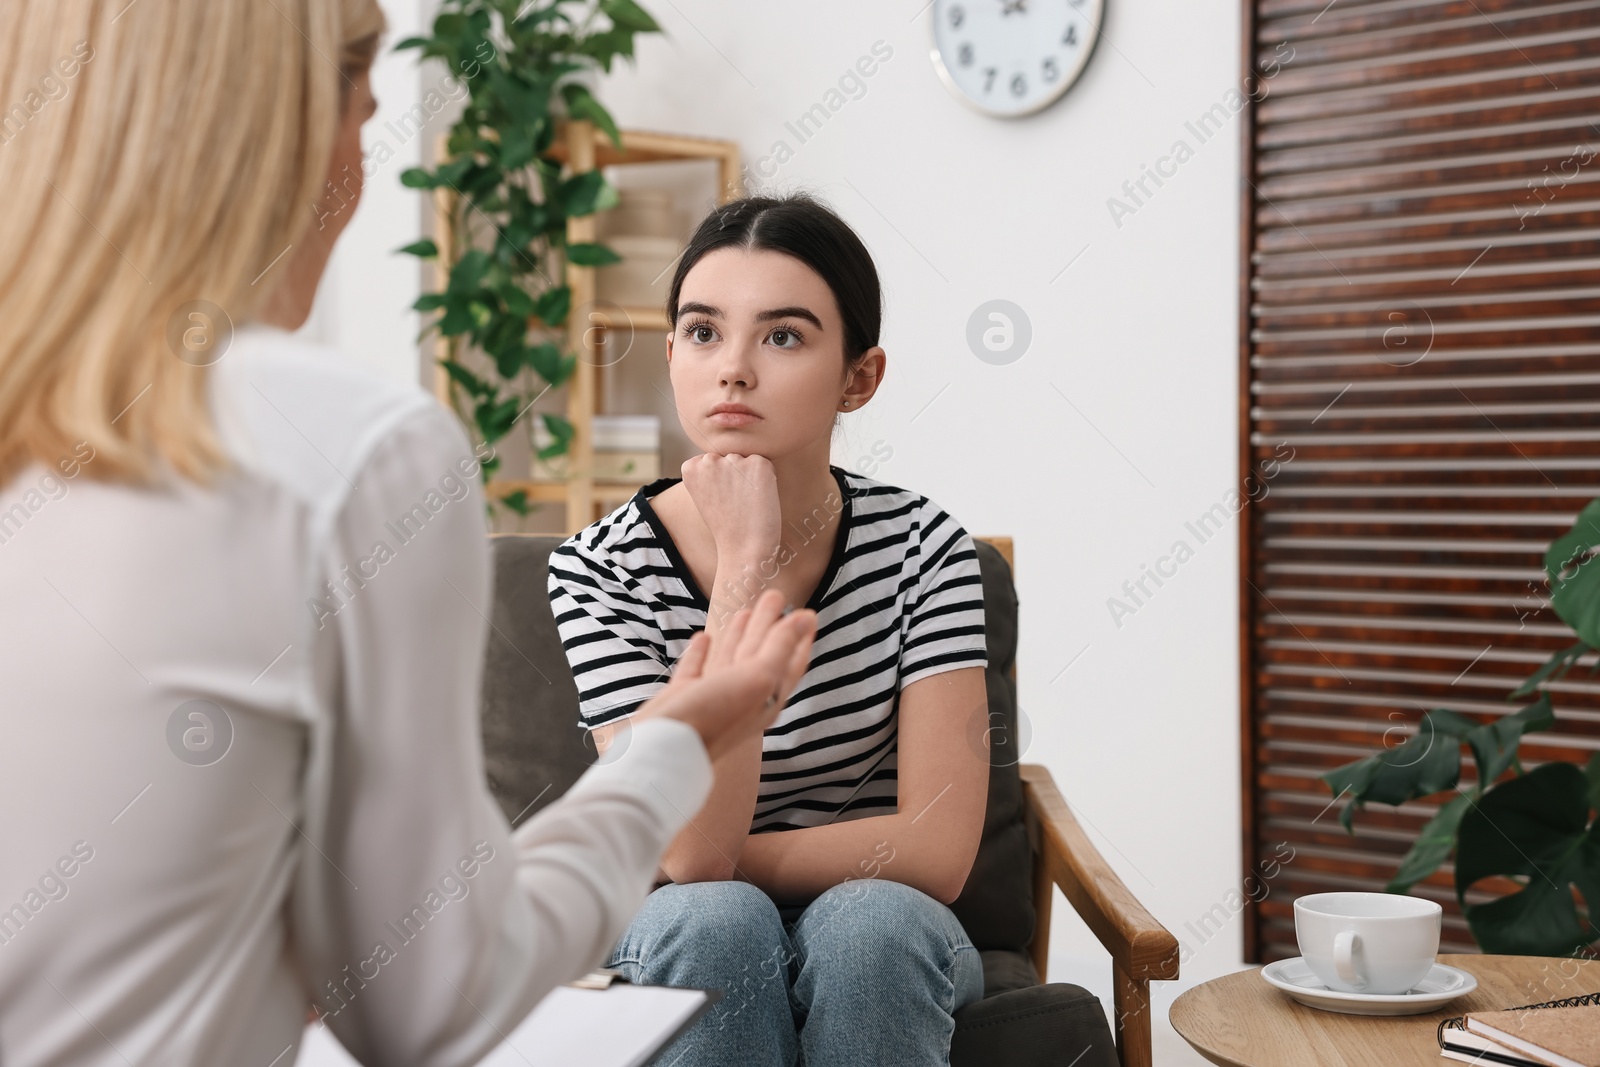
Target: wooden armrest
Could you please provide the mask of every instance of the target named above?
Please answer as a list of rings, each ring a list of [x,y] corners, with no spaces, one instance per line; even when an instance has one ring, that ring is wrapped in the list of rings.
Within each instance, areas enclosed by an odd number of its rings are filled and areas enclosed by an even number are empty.
[[[1037,860],[1109,953],[1122,974],[1133,980],[1176,979],[1179,973],[1178,941],[1138,901],[1082,831],[1046,767],[1026,763],[1019,768],[1031,824],[1036,825],[1039,836]]]

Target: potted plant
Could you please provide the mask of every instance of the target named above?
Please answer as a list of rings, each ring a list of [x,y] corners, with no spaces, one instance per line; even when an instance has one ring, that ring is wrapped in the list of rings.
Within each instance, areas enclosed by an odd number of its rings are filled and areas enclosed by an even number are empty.
[[[1600,752],[1583,768],[1559,760],[1526,769],[1518,756],[1523,735],[1549,728],[1556,719],[1547,685],[1565,676],[1586,655],[1600,650],[1600,566],[1593,551],[1600,542],[1600,499],[1587,504],[1570,531],[1551,545],[1544,559],[1554,611],[1574,631],[1577,642],[1557,652],[1506,698],[1511,701],[1533,699],[1517,712],[1483,722],[1441,707],[1428,711],[1406,742],[1322,775],[1336,796],[1351,794],[1340,820],[1352,832],[1355,812],[1367,802],[1395,805],[1449,791],[1456,792],[1422,830],[1386,888],[1404,893],[1454,855],[1455,890],[1474,939],[1489,953],[1562,956],[1589,953],[1600,934],[1600,821],[1593,816],[1600,803]],[[1489,901],[1468,905],[1465,894],[1474,884],[1490,878],[1508,879],[1521,887]],[[1459,785],[1463,745],[1473,754],[1477,774],[1470,789]],[[1600,657],[1589,672],[1600,670]]]
[[[408,168],[400,178],[410,188],[452,191],[446,286],[441,291],[424,293],[413,306],[421,312],[437,312],[421,336],[436,330],[446,338],[449,355],[440,361],[449,376],[451,405],[483,442],[492,445],[506,436],[540,395],[568,380],[577,360],[565,344],[572,292],[565,282],[566,264],[600,266],[620,260],[605,244],[567,242],[567,220],[615,206],[617,193],[598,170],[563,178],[561,163],[548,157],[562,120],[589,120],[620,147],[618,127],[591,90],[594,79],[620,56],[633,59],[635,36],[660,30],[654,19],[632,0],[442,0],[430,36],[401,40],[395,50],[418,49],[424,58],[442,60],[470,91],[463,113],[449,130],[445,158],[433,168]],[[532,448],[532,420],[522,420],[531,448],[544,460],[566,452],[574,429],[561,414],[541,414],[552,441],[543,448]],[[399,250],[428,260],[441,254],[434,240],[422,239]],[[527,497],[520,489],[498,501],[522,516],[529,512]],[[469,348],[485,354],[487,367],[473,370],[461,358]],[[481,467],[486,484],[501,463],[494,454]]]

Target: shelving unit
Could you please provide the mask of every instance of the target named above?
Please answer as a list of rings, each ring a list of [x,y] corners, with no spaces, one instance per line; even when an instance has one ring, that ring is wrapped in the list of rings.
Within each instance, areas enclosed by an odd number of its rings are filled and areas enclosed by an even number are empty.
[[[488,486],[489,493],[497,497],[522,489],[531,502],[565,504],[567,534],[575,533],[599,517],[599,508],[611,509],[627,501],[644,482],[598,482],[593,478],[594,424],[602,383],[598,355],[603,349],[606,330],[616,328],[615,314],[597,310],[582,318],[575,310],[592,305],[597,296],[596,268],[567,264],[567,283],[571,290],[573,314],[568,317],[569,346],[580,357],[568,387],[567,416],[574,430],[568,455],[570,476],[563,482],[496,477]],[[672,161],[711,160],[718,165],[718,200],[721,204],[744,195],[739,147],[733,142],[646,131],[620,130],[621,149],[588,120],[562,123],[548,157],[564,164],[568,177],[605,166]],[[439,220],[436,284],[443,289],[455,236],[450,230],[454,192],[442,189],[434,194]],[[636,331],[669,330],[665,312],[661,307],[631,308],[620,309],[628,327]],[[596,241],[596,215],[568,219],[568,243]],[[442,367],[436,367],[435,392],[449,406],[449,377]],[[442,336],[435,341],[438,359],[448,356],[448,342]]]

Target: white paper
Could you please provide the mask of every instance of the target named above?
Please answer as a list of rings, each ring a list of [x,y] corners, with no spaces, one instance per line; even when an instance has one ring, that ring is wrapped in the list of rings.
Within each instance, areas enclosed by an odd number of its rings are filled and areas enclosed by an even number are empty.
[[[703,990],[618,983],[603,991],[557,986],[509,1036],[480,1062],[480,1067],[559,1067],[582,1064],[586,1067],[638,1067],[648,1061],[708,998]],[[358,1067],[358,1062],[348,1054],[326,1027],[314,1023],[306,1028],[296,1063],[297,1067]]]

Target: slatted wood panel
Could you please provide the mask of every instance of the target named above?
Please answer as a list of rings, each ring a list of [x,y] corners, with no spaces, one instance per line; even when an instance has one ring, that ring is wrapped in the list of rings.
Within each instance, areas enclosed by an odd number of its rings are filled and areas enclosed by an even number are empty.
[[[1600,488],[1600,0],[1244,0],[1245,50],[1267,94],[1243,114],[1241,341],[1241,476],[1255,474],[1267,494],[1241,512],[1242,747],[1246,876],[1293,850],[1263,902],[1247,909],[1245,957],[1258,962],[1295,955],[1292,900],[1303,893],[1352,888],[1380,891],[1434,805],[1368,809],[1347,836],[1319,774],[1405,738],[1425,710],[1438,705],[1490,717],[1516,709],[1503,698],[1552,651],[1572,641],[1547,603],[1541,555]],[[1584,671],[1553,687],[1559,726],[1524,746],[1532,760],[1585,760],[1600,744],[1600,683]],[[1473,951],[1447,867],[1414,891],[1445,904],[1444,951]]]

